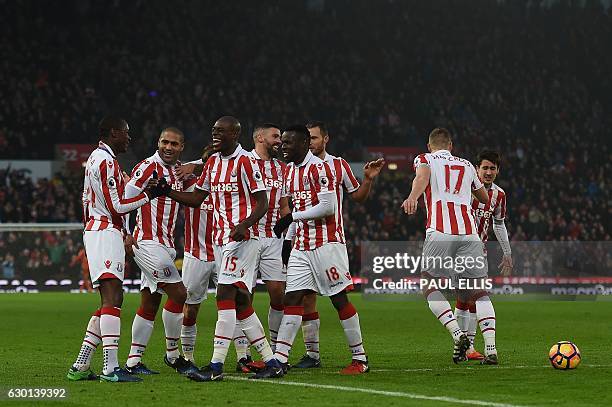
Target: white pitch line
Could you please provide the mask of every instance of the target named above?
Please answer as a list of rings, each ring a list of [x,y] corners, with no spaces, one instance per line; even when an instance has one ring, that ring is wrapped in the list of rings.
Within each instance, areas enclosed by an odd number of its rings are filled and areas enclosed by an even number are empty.
[[[472,365],[453,368],[454,367],[440,368],[423,368],[401,369],[371,369],[370,372],[410,372],[441,371],[452,371],[475,370],[480,370],[485,371],[488,369],[498,370],[499,369],[536,369],[551,368],[550,363],[545,365],[526,365],[504,366],[486,366]],[[589,368],[599,368],[612,367],[612,365],[604,364],[603,365],[597,364],[582,364],[578,367]]]
[[[387,391],[354,387],[318,384],[298,382],[270,380],[266,379],[253,380],[248,378],[232,376],[225,376],[227,379],[240,381],[259,382],[267,383],[277,385],[283,385],[314,388],[321,389],[335,390],[351,392],[358,392],[385,396],[424,400],[463,404],[496,407],[522,407],[517,405],[491,402],[479,400],[461,399],[451,397],[439,396],[428,396],[419,394],[402,392]]]

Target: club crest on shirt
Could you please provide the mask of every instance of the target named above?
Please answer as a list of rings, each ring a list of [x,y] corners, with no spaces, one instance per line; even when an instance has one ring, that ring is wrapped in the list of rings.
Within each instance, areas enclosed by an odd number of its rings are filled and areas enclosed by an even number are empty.
[[[110,260],[106,260],[105,263],[104,262],[106,268],[109,269],[110,269],[110,267],[112,263]]]
[[[111,168],[113,167],[113,162],[111,161],[107,161],[108,167]]]

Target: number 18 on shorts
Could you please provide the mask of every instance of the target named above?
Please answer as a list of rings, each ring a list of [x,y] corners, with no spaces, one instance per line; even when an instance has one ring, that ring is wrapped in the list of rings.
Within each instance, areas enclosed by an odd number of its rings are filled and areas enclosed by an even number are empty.
[[[293,250],[290,257],[287,269],[287,279],[286,292],[305,290],[311,290],[317,292],[323,296],[331,296],[345,290],[353,290],[353,285],[352,278],[349,271],[348,258],[346,246],[340,243],[328,243],[312,251]]]

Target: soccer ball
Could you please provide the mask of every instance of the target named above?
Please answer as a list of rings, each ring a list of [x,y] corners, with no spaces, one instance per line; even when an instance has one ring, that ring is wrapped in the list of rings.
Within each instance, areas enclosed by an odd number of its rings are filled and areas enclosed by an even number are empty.
[[[561,341],[553,345],[549,352],[549,359],[553,367],[557,369],[574,369],[580,364],[581,358],[580,352],[577,346],[571,342],[567,341]]]

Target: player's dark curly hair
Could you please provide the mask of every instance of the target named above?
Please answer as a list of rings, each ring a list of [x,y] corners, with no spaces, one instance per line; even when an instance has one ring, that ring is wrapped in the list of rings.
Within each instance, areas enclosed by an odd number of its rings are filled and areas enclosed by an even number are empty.
[[[493,163],[499,168],[501,162],[501,158],[500,153],[494,150],[483,150],[478,154],[476,162],[476,166],[480,166],[483,160],[487,160]]]

